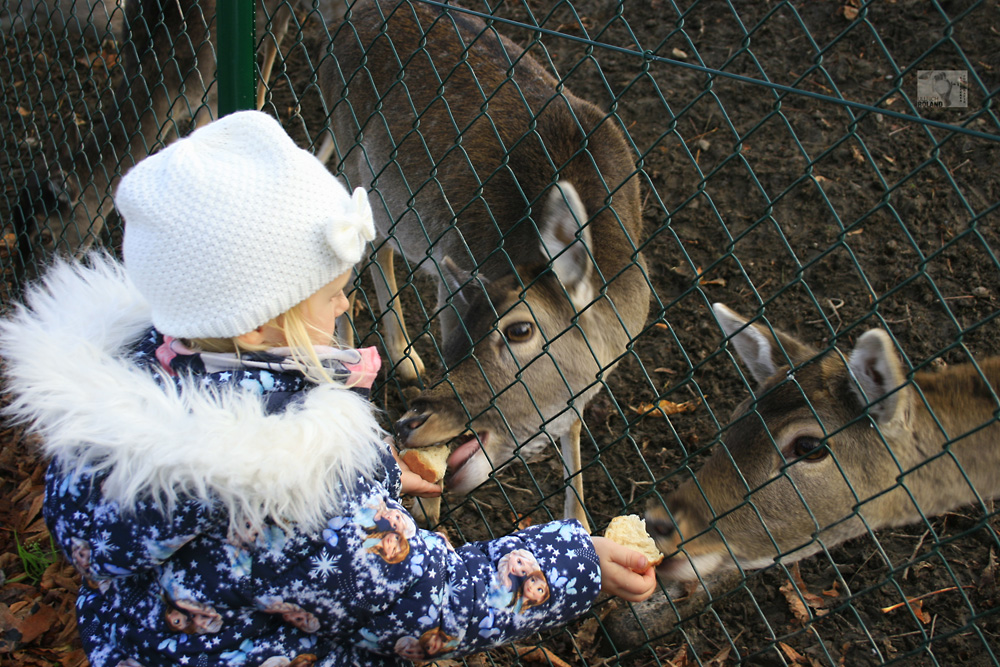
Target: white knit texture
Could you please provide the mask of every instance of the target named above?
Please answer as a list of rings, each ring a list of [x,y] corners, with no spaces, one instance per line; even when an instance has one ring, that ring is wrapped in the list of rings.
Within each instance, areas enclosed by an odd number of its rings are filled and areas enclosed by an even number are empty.
[[[184,338],[237,336],[252,330],[283,313],[353,267],[363,256],[366,242],[374,239],[374,227],[366,193],[358,188],[352,196],[316,157],[298,147],[273,118],[256,110],[233,113],[203,127],[140,162],[121,179],[114,201],[125,222],[123,253],[128,274],[152,308],[153,324],[164,334]]]

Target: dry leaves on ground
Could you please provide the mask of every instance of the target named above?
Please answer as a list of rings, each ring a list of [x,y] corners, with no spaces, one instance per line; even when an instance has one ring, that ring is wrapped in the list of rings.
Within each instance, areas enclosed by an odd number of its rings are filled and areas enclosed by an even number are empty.
[[[74,607],[80,580],[78,574],[55,550],[41,514],[43,500],[45,467],[36,450],[24,437],[20,429],[5,428],[0,431],[0,524],[0,630],[0,665],[81,667],[88,664],[77,635]]]

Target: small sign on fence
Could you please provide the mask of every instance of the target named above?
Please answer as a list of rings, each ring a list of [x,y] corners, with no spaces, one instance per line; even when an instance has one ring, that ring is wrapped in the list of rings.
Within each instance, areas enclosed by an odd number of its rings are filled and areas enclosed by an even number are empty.
[[[917,70],[917,106],[958,107],[964,108],[968,106],[968,70]]]

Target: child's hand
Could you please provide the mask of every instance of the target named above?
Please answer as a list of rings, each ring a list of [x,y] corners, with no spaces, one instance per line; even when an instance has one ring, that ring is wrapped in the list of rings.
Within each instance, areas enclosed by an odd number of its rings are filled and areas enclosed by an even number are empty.
[[[654,568],[648,565],[647,558],[638,552],[601,537],[591,537],[600,561],[602,591],[632,602],[639,602],[649,598],[657,588],[657,582]]]
[[[417,474],[412,472],[406,464],[399,456],[395,446],[390,440],[386,440],[393,456],[402,471],[401,478],[401,494],[406,495],[422,497],[436,497],[441,495],[442,489],[439,485],[426,481]]]

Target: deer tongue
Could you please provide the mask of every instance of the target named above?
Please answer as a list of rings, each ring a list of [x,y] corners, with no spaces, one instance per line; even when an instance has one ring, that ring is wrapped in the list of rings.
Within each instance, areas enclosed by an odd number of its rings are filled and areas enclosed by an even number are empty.
[[[456,470],[466,463],[480,448],[480,440],[474,432],[469,439],[463,442],[450,453],[447,462],[448,469],[452,471]],[[487,438],[484,434],[483,441]]]

